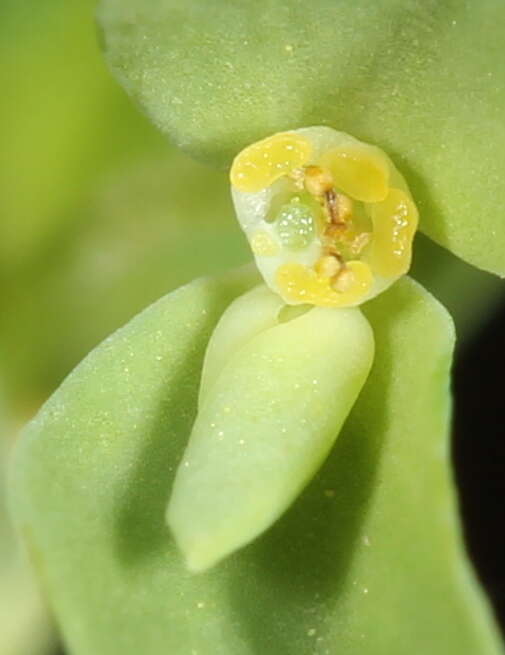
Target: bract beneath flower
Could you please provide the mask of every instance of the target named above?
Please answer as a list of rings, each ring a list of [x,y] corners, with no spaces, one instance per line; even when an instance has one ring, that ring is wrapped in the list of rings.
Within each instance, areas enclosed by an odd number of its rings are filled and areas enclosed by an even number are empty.
[[[247,236],[260,271],[269,287],[276,292],[289,304],[310,304],[333,307],[357,306],[380,293],[410,269],[412,243],[418,222],[418,212],[404,179],[387,155],[377,147],[362,142],[347,134],[325,127],[311,127],[276,134],[246,148],[235,158],[231,170],[232,195],[238,219]]]

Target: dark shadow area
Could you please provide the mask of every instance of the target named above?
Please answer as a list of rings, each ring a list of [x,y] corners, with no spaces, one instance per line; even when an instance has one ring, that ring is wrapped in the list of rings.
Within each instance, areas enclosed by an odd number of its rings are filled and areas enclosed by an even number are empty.
[[[454,375],[455,404],[453,452],[467,547],[482,582],[492,602],[503,631],[505,635],[505,532],[503,528],[505,512],[505,396],[503,383],[505,367],[505,304],[466,347],[457,353]]]

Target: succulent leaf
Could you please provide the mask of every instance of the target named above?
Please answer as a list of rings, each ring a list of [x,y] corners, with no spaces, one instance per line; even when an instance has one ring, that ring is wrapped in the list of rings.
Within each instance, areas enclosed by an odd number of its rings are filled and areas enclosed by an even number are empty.
[[[448,460],[449,369],[453,342],[452,323],[443,308],[417,284],[405,277],[363,308],[374,331],[377,351],[370,376],[323,468],[286,514],[260,538],[204,574],[192,575],[185,568],[162,518],[171,483],[195,416],[199,375],[208,334],[231,297],[247,289],[245,282],[227,293],[217,282],[199,281],[162,299],[105,342],[74,371],[29,427],[17,449],[13,474],[13,509],[33,555],[72,655],[103,653],[110,655],[161,655],[196,652],[211,655],[287,654],[405,655],[406,651],[442,655],[497,655],[503,653],[489,612],[468,566],[461,542]]]
[[[503,64],[503,34],[505,30],[505,4],[500,0],[483,0],[478,2],[394,0],[336,2],[332,0],[246,1],[235,2],[199,0],[102,0],[99,12],[105,51],[112,69],[128,91],[178,146],[207,161],[226,166],[243,147],[271,134],[310,125],[327,125],[378,146],[392,156],[405,175],[421,214],[420,230],[474,265],[505,277],[505,223],[503,219],[505,154],[505,68]]]
[[[237,326],[252,319],[273,325],[258,331],[232,352],[214,379],[205,378],[207,389],[201,400],[197,417],[186,449],[178,469],[167,514],[168,521],[183,552],[190,570],[203,571],[265,531],[289,506],[322,464],[334,442],[368,375],[373,359],[374,344],[371,328],[359,309],[310,308],[302,314],[284,321],[271,314],[275,295],[261,286],[234,302],[216,328],[216,341],[236,343]]]

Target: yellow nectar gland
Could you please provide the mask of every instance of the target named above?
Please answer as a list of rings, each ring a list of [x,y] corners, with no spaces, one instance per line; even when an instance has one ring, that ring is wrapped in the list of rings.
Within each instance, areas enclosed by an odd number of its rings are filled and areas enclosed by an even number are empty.
[[[290,263],[282,266],[277,270],[276,281],[283,297],[287,301],[295,304],[308,303],[320,306],[335,307],[353,306],[359,304],[369,291],[372,285],[373,279],[371,270],[365,263],[358,261],[349,261],[335,278],[327,277],[318,273],[314,270],[297,263]],[[343,281],[339,282],[340,276],[345,276]]]
[[[280,133],[251,145],[242,151],[235,159],[232,165],[230,176],[232,185],[241,192],[257,192],[269,186],[281,177],[288,174],[294,169],[302,167],[308,162],[312,149],[310,142],[305,138],[295,133]]]
[[[403,190],[391,188],[387,197],[384,201],[370,206],[369,210],[373,225],[373,238],[369,260],[371,267],[377,274],[388,278],[397,277],[406,273],[410,267],[412,251],[412,243],[418,222],[418,214],[417,209],[410,197]]]
[[[364,202],[378,202],[383,200],[387,197],[389,182],[389,166],[387,160],[378,149],[365,145],[349,147],[328,150],[321,158],[319,164],[330,171],[339,189],[356,200]]]

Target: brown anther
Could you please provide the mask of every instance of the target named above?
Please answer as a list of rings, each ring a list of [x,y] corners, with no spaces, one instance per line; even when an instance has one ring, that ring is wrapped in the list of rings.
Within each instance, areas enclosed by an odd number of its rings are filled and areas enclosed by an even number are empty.
[[[324,235],[327,239],[332,240],[342,240],[343,236],[347,229],[347,225],[344,223],[335,224],[331,223],[326,226],[324,233]]]
[[[340,221],[345,221],[351,217],[353,212],[353,203],[351,199],[347,196],[339,193],[337,196],[338,216]]]
[[[317,166],[312,165],[304,168],[304,178],[303,182],[306,190],[318,200],[322,206],[325,212],[327,220],[330,224],[341,227],[346,227],[346,221],[352,214],[353,207],[352,200],[346,196],[335,191],[333,178],[331,174],[327,169]]]
[[[334,183],[333,178],[330,172],[318,166],[307,166],[304,170],[304,181],[305,189],[312,195],[319,199],[323,199],[326,193],[333,190]]]
[[[337,274],[332,281],[332,287],[337,291],[342,293],[350,290],[355,282],[355,277],[353,272],[344,266],[338,274]]]
[[[346,222],[352,215],[353,205],[351,199],[344,195],[336,193],[333,189],[325,194],[325,201],[328,217],[331,223],[336,226],[346,226]]]
[[[336,190],[332,189],[325,192],[324,197],[325,206],[330,223],[335,226],[345,226],[345,222],[341,220],[339,212],[338,194],[334,191]]]
[[[341,253],[333,242],[329,242],[325,244],[323,249],[324,255],[330,255],[334,257],[339,261],[342,266],[344,265],[344,259]]]
[[[337,275],[341,269],[343,265],[336,256],[328,254],[322,257],[316,262],[315,266],[315,270],[317,274],[323,277],[331,278]]]

